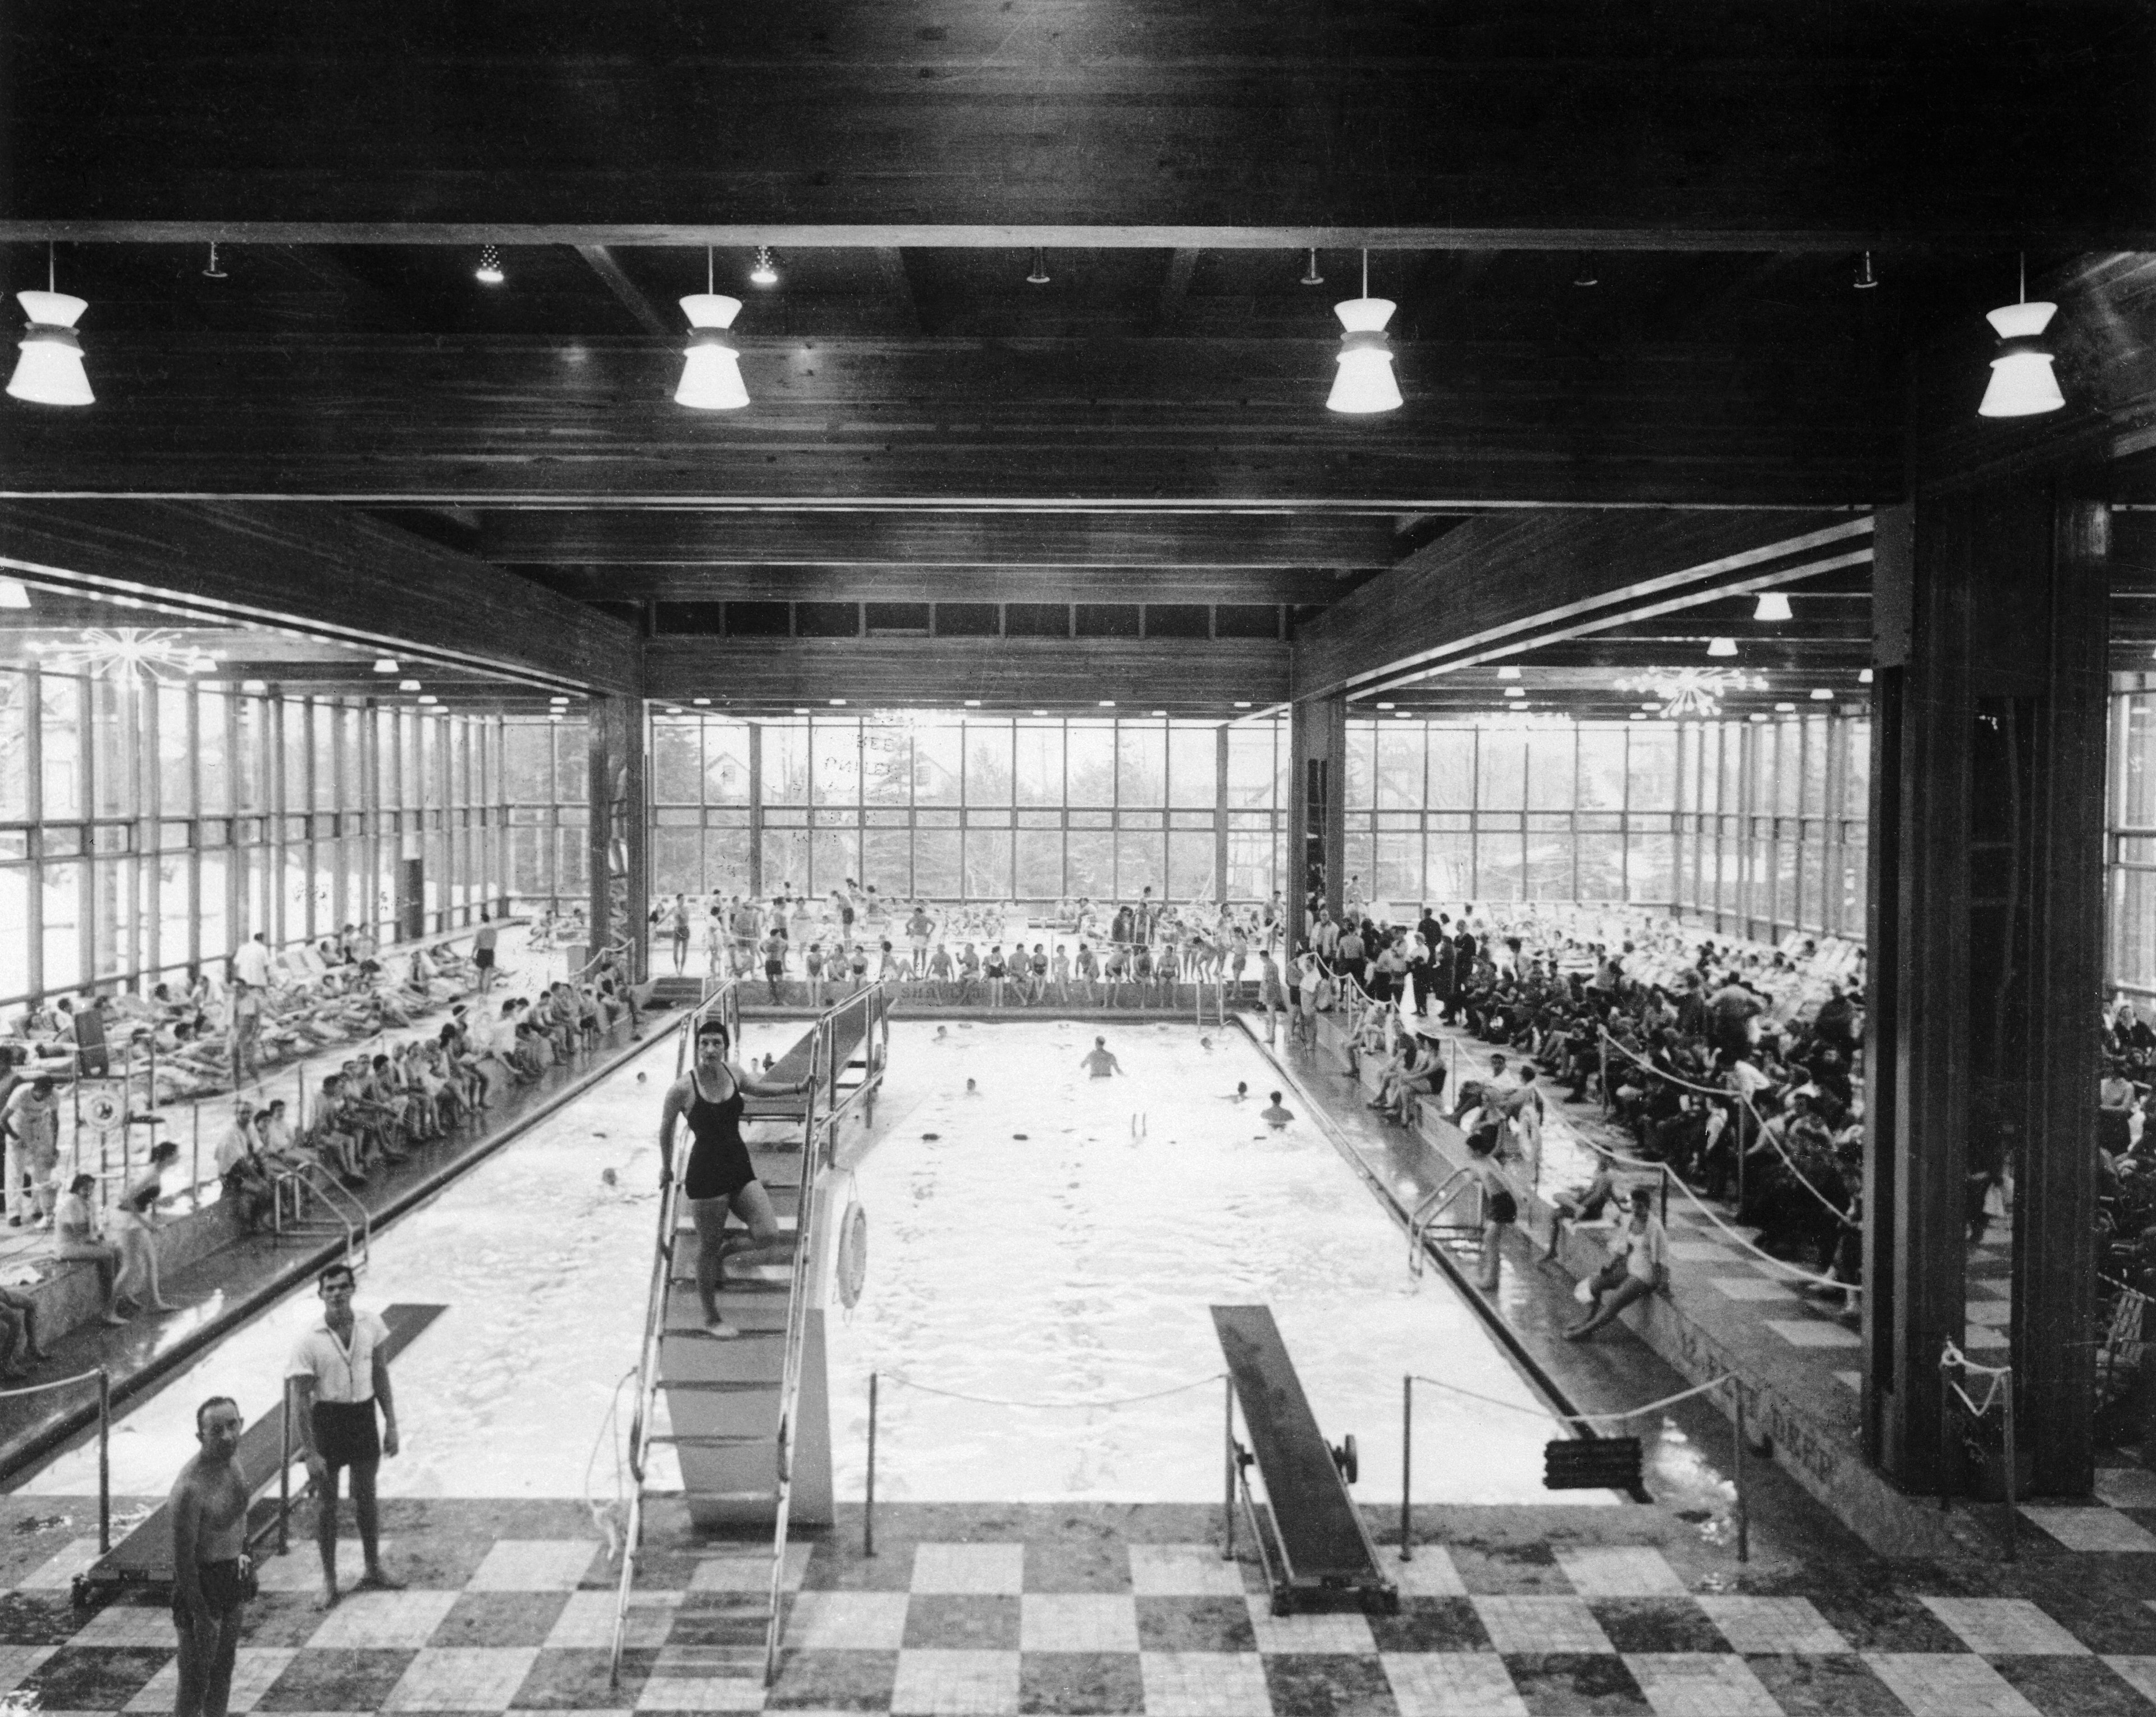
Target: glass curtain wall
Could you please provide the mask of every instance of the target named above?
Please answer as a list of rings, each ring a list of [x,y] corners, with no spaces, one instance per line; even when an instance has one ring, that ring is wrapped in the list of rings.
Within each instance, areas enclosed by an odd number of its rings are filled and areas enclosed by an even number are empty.
[[[2115,676],[2110,705],[2109,783],[2107,839],[2107,973],[2112,988],[2139,995],[2156,995],[2156,691],[2147,676]]]
[[[1135,897],[1149,887],[1158,898],[1265,901],[1279,886],[1286,732],[1285,722],[1212,723],[1138,718],[1074,719],[874,714],[751,722],[693,714],[652,719],[653,886],[655,894],[825,892],[851,878],[890,897],[1025,902]]]
[[[1348,889],[1399,912],[1424,903],[1546,901],[1629,903],[1699,914],[1723,933],[1776,940],[1791,930],[1862,936],[1869,722],[1832,713],[1748,722],[1589,722],[1550,715],[1484,722],[1350,717],[1345,781]]]
[[[94,987],[130,987],[186,975],[260,930],[277,947],[364,922],[385,943],[397,936],[400,861],[419,860],[416,910],[427,933],[463,927],[506,891],[501,718],[293,695],[264,695],[121,674],[76,675],[33,668],[0,670],[0,1009]]]

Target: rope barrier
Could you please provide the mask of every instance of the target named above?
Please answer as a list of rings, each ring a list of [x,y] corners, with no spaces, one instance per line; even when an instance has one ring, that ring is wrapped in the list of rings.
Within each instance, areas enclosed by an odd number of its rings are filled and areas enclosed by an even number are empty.
[[[1126,1397],[1077,1401],[1026,1401],[991,1397],[927,1385],[896,1372],[881,1372],[881,1375],[922,1393],[980,1404],[1006,1407],[1051,1410],[1081,1410],[1101,1407],[1116,1407],[1165,1398],[1220,1381],[1229,1375],[1224,1370],[1173,1388]]]
[[[1960,1399],[1973,1417],[1981,1419],[2000,1401],[2011,1377],[2011,1366],[1985,1366],[1969,1360],[1950,1339],[1944,1344],[1939,1364],[1943,1373],[1958,1368],[1965,1373],[1983,1376],[1989,1380],[1981,1404],[1973,1400],[1962,1387],[1958,1379],[1947,1377],[1947,1386]]]
[[[1552,1414],[1546,1410],[1502,1401],[1471,1392],[1456,1385],[1420,1374],[1414,1374],[1416,1381],[1429,1384],[1474,1401],[1545,1419],[1553,1417],[1564,1423],[1611,1423],[1649,1416],[1681,1401],[1707,1393],[1737,1380],[1735,1373],[1727,1373],[1693,1387],[1633,1409],[1597,1413]]]
[[[102,1374],[102,1368],[98,1368],[52,1381],[0,1390],[0,1399],[32,1395],[56,1390],[95,1380]]]

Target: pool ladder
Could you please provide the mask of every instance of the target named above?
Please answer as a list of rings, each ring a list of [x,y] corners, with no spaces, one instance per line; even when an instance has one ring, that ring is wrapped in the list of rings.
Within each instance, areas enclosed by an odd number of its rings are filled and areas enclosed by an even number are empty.
[[[1468,1170],[1455,1170],[1417,1205],[1408,1218],[1409,1265],[1411,1275],[1419,1278],[1425,1268],[1425,1247],[1432,1237],[1455,1252],[1466,1251],[1471,1243],[1478,1251],[1482,1226],[1480,1221],[1443,1222],[1438,1221],[1455,1201],[1476,1186],[1476,1179]]]

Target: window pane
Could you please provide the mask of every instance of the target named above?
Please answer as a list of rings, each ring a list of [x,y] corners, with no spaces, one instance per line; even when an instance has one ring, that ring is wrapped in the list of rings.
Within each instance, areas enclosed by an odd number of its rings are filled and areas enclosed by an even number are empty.
[[[1487,810],[1517,811],[1524,809],[1527,735],[1514,730],[1492,729],[1481,733],[1478,763],[1479,808]],[[1515,873],[1518,863],[1517,851],[1513,861]],[[1517,894],[1502,897],[1517,898]]]
[[[1476,853],[1478,898],[1491,901],[1519,900],[1523,881],[1522,837],[1519,817],[1483,816],[1479,822]]]
[[[1651,722],[1630,725],[1630,808],[1635,811],[1668,811],[1676,807],[1675,730],[1667,724]]]
[[[1476,733],[1471,727],[1431,727],[1428,737],[1428,806],[1432,809],[1470,809],[1474,805]]]
[[[139,970],[143,959],[136,941],[138,928],[133,859],[98,859],[90,868],[94,902],[92,959],[94,976],[113,976]]]
[[[1210,726],[1197,727],[1175,725],[1169,727],[1168,789],[1170,804],[1188,807],[1210,807],[1216,802],[1219,781],[1219,730]]]
[[[810,727],[812,739],[814,804],[830,805],[852,805],[859,803],[860,726],[857,722],[828,722],[812,718]]]
[[[964,892],[968,897],[992,901],[1005,900],[1011,896],[1012,834],[1009,830],[969,829],[964,831]],[[968,785],[970,790],[972,778],[969,769]]]
[[[913,734],[914,803],[917,805],[957,805],[960,802],[960,783],[966,730],[954,723],[921,726]],[[949,875],[955,879],[957,871],[954,856]],[[767,798],[769,794],[767,758]]]
[[[125,816],[134,814],[134,710],[137,696],[136,686],[116,676],[106,676],[86,682],[92,712],[95,756],[95,815]]]
[[[1157,899],[1160,897],[1165,881],[1164,870],[1165,859],[1163,838],[1160,832],[1122,830],[1116,835],[1116,898],[1135,900],[1144,888],[1151,887]]]
[[[1016,835],[1017,890],[1021,898],[1053,902],[1063,894],[1062,861],[1063,834],[1060,830],[1020,830]],[[1020,774],[1021,786],[1025,778],[1022,764]]]
[[[1474,896],[1472,836],[1466,831],[1430,831],[1425,837],[1424,897],[1434,909],[1455,911]]]
[[[1274,808],[1276,776],[1275,750],[1276,727],[1275,724],[1229,727],[1229,801],[1232,806],[1243,809]]]
[[[1177,900],[1207,900],[1223,897],[1215,878],[1215,841],[1212,830],[1173,830],[1168,836],[1168,868],[1165,893],[1168,898]],[[1265,898],[1265,895],[1237,894],[1230,888],[1225,898]]]
[[[861,838],[863,883],[875,887],[888,909],[912,897],[908,831],[904,827],[877,826],[864,830]],[[892,924],[883,933],[892,936],[897,927]]]
[[[863,798],[865,804],[886,806],[905,806],[910,803],[912,786],[912,737],[910,728],[901,723],[870,721],[863,723]],[[893,874],[903,874],[906,866],[902,860]]]
[[[1424,733],[1420,723],[1389,722],[1381,724],[1375,733],[1375,803],[1380,809],[1419,809],[1424,804]],[[1381,856],[1379,861],[1381,871],[1386,861]]]
[[[1375,723],[1350,719],[1347,725],[1344,770],[1338,772],[1343,805],[1350,810],[1371,807],[1374,794]]]
[[[660,827],[651,830],[651,885],[654,899],[670,897],[677,892],[696,896],[704,891],[701,860],[701,831],[696,828]]]
[[[1671,837],[1665,834],[1636,835],[1630,838],[1628,855],[1629,898],[1635,902],[1668,903],[1674,899],[1673,850]]]
[[[1075,806],[1109,806],[1115,802],[1115,731],[1111,724],[1101,722],[1073,722],[1066,732],[1068,803]],[[1104,875],[1101,887],[1103,893],[1107,887]]]
[[[1064,730],[1060,722],[1022,722],[1017,724],[1015,734],[1015,799],[1020,805],[1061,806],[1064,798]]]
[[[41,676],[40,706],[43,815],[47,822],[79,818],[84,813],[81,798],[81,681],[70,677],[49,674]],[[47,985],[53,987],[50,966],[47,969]]]
[[[1117,804],[1125,807],[1161,808],[1166,805],[1166,727],[1162,725],[1132,722],[1117,724]]]
[[[955,829],[916,829],[913,837],[914,888],[916,895],[927,898],[948,900],[959,897],[964,893],[960,832]]]
[[[42,900],[44,983],[47,994],[56,994],[75,989],[83,980],[79,938],[84,865],[79,862],[48,862],[44,865]]]
[[[704,766],[703,802],[711,805],[746,805],[749,799],[749,748],[751,728],[747,723],[731,721],[707,720],[704,727]]]
[[[30,923],[30,871],[27,866],[0,866],[0,924],[8,928],[0,930],[0,1000],[25,995],[28,990],[28,926]]]
[[[588,723],[583,721],[547,723],[554,742],[554,759],[552,803],[586,806],[588,798],[590,733]],[[565,879],[564,892],[572,892]],[[573,887],[579,891],[583,886],[579,880]]]
[[[766,893],[774,894],[783,888],[790,894],[810,888],[808,832],[803,828],[765,829],[762,833],[762,877]],[[829,885],[818,892],[826,893],[842,879],[834,876]]]
[[[192,697],[191,689],[183,686],[160,686],[157,688],[157,723],[158,808],[163,817],[182,819],[193,814],[192,798],[193,748],[189,739],[189,717]]]
[[[553,800],[552,774],[552,740],[550,723],[511,722],[505,725],[503,743],[506,799],[511,804],[548,804]]]
[[[1419,832],[1379,832],[1375,841],[1375,899],[1382,902],[1412,906],[1419,902],[1422,883],[1422,837]],[[1383,735],[1380,734],[1380,792],[1383,791]]]
[[[1572,838],[1567,819],[1546,815],[1529,817],[1526,882],[1528,897],[1537,899],[1568,899],[1573,897]]]
[[[1281,887],[1276,872],[1276,841],[1270,829],[1250,829],[1231,825],[1228,846],[1229,870],[1227,897],[1236,900],[1267,900]]]
[[[18,672],[0,669],[0,821],[23,821],[28,818],[28,737],[27,676]],[[0,990],[0,994],[14,994],[13,990]]]
[[[1066,892],[1075,897],[1104,902],[1113,897],[1113,836],[1106,831],[1073,830],[1066,835]]]
[[[318,810],[334,809],[338,802],[336,757],[336,737],[345,712],[336,705],[318,702],[312,705],[313,737],[313,808]]]
[[[1013,803],[1013,734],[1010,722],[968,721],[963,728],[966,748],[965,802],[968,806],[1008,806]],[[1001,898],[1008,891],[1008,877],[1004,886],[991,897]],[[970,854],[967,861],[969,876],[975,863]]]
[[[1580,810],[1622,810],[1625,782],[1627,732],[1625,727],[1604,724],[1583,724],[1578,730],[1578,805]]]
[[[661,717],[652,722],[652,789],[655,801],[661,804],[696,804],[700,802],[702,774],[701,722],[689,718],[671,719]]]
[[[1574,734],[1569,727],[1562,729],[1532,731],[1528,735],[1528,809],[1547,811],[1570,810],[1574,803]],[[1563,892],[1569,894],[1568,880]]]

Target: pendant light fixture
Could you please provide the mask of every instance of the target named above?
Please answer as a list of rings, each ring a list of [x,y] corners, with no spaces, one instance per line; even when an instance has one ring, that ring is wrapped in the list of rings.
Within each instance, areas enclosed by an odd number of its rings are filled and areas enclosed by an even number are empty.
[[[748,277],[752,283],[760,287],[767,288],[777,285],[779,278],[770,247],[759,245],[757,249],[756,263]]]
[[[685,368],[674,397],[678,404],[696,409],[738,409],[751,403],[740,371],[738,348],[729,342],[726,334],[742,306],[740,300],[712,291],[714,263],[711,250],[707,246],[707,289],[706,294],[685,296],[679,301],[692,330],[685,353]]]
[[[1853,289],[1860,291],[1876,290],[1878,281],[1873,268],[1871,253],[1866,251],[1862,254],[1853,282]]]
[[[1312,287],[1324,285],[1324,277],[1319,270],[1317,249],[1312,246],[1308,251],[1308,259],[1306,270],[1298,283],[1305,286]]]
[[[1367,249],[1363,254],[1363,296],[1336,305],[1335,313],[1343,327],[1334,382],[1326,405],[1329,410],[1347,414],[1368,414],[1398,409],[1404,403],[1394,370],[1393,357],[1383,330],[1396,306],[1393,301],[1368,296]]]
[[[203,278],[220,280],[228,278],[228,273],[219,267],[218,252],[218,241],[214,239],[209,241],[208,264],[202,272]]]
[[[1758,595],[1753,616],[1754,621],[1772,622],[1785,622],[1793,619],[1790,602],[1787,594],[1779,591],[1766,591]]]
[[[1725,636],[1717,636],[1711,639],[1706,652],[1710,658],[1725,658],[1736,656],[1738,652],[1734,638]]]
[[[475,278],[481,283],[494,285],[503,284],[506,279],[498,247],[490,244],[483,246],[480,262],[475,271]]]
[[[2041,414],[2062,409],[2065,402],[2054,375],[2052,354],[2037,343],[2056,311],[2056,304],[2044,301],[2029,302],[2025,296],[2025,255],[2021,259],[2020,293],[2016,303],[1986,313],[2002,344],[1999,354],[1990,361],[1991,378],[1978,409],[1979,415],[1998,418]]]
[[[1026,278],[1028,284],[1037,285],[1049,284],[1051,277],[1045,268],[1044,249],[1036,246],[1032,270]]]
[[[12,397],[28,402],[58,406],[87,406],[95,402],[84,364],[80,342],[73,326],[88,307],[86,301],[54,290],[54,248],[49,241],[49,285],[47,291],[21,291],[16,295],[29,321],[19,341],[21,355],[5,392]]]

